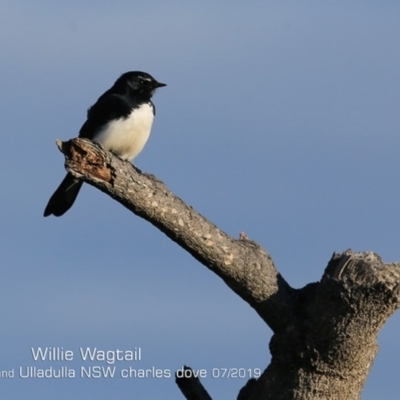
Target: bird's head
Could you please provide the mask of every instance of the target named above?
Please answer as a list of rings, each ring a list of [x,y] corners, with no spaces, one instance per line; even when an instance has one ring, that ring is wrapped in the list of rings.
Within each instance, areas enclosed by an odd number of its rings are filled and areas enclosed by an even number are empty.
[[[115,85],[123,87],[133,94],[150,98],[154,93],[156,89],[167,85],[159,82],[155,79],[149,74],[144,72],[138,71],[130,71],[132,72],[127,72],[120,76],[120,78],[116,81]]]

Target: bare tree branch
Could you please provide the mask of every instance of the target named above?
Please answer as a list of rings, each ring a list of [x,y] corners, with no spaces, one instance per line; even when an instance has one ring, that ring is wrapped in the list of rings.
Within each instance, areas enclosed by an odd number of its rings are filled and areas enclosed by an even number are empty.
[[[66,157],[66,169],[75,176],[98,188],[112,197],[134,213],[150,222],[221,278],[236,293],[251,305],[268,325],[274,330],[279,330],[291,317],[293,305],[291,299],[292,290],[278,272],[270,256],[261,246],[247,239],[236,240],[225,233],[168,190],[162,182],[152,175],[144,174],[130,163],[123,161],[109,152],[104,151],[99,145],[85,139],[78,138],[65,142],[57,142],[59,149]]]
[[[198,377],[193,377],[193,371],[190,367],[184,366],[182,371],[185,373],[189,372],[188,376],[179,377],[177,373],[175,375],[176,378],[175,381],[184,396],[188,400],[212,400],[212,399],[201,383]]]
[[[231,289],[252,306],[274,332],[270,345],[272,359],[270,364],[260,376],[253,376],[240,392],[237,400],[358,400],[362,389],[378,349],[377,340],[378,332],[387,320],[400,306],[400,263],[384,264],[376,253],[354,253],[350,250],[340,254],[334,254],[327,266],[320,282],[312,283],[296,290],[290,287],[276,269],[270,255],[258,244],[250,240],[243,232],[237,241],[225,233],[168,190],[164,184],[154,176],[143,173],[129,163],[121,160],[90,141],[83,139],[74,139],[67,142],[58,142],[59,147],[66,157],[66,169],[77,177],[105,192],[134,213],[150,222],[221,278]],[[178,384],[185,396],[201,392],[198,381],[183,379]],[[192,397],[199,400],[208,397]]]

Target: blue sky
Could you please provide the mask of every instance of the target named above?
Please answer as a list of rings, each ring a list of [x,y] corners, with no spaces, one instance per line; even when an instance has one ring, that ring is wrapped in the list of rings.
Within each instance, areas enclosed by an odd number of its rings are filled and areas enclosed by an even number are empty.
[[[298,1],[164,2],[93,1],[39,2],[0,2],[0,46],[3,54],[0,69],[2,140],[0,155],[3,165],[0,250],[2,259],[0,371],[31,365],[40,368],[67,366],[76,370],[89,365],[78,358],[79,347],[96,347],[103,350],[142,348],[142,361],[134,363],[135,368],[179,369],[184,364],[209,370],[220,367],[265,368],[269,361],[268,344],[271,332],[250,307],[229,290],[224,283],[150,225],[86,184],[73,208],[62,219],[41,217],[48,199],[64,175],[63,158],[53,142],[76,136],[85,118],[87,108],[126,70],[144,70],[169,85],[153,98],[158,111],[149,143],[135,162],[140,169],[158,176],[170,189],[234,238],[242,231],[268,249],[284,278],[296,288],[319,279],[334,250],[376,251],[387,263],[400,259],[399,240],[400,52],[399,2],[391,1]],[[163,399],[181,396],[172,379],[15,379],[1,379],[2,395],[9,399]],[[363,399],[398,399],[399,321],[397,313],[387,322],[379,337],[380,349],[363,393]],[[77,356],[70,363],[33,362],[30,348],[40,346],[70,348]],[[204,384],[214,399],[234,398],[246,379],[205,379]],[[119,362],[118,369],[133,365]]]

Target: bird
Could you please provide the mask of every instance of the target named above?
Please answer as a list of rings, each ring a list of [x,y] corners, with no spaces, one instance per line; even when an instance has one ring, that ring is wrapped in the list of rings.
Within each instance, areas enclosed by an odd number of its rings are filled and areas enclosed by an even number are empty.
[[[131,161],[141,152],[149,137],[156,110],[151,98],[157,89],[168,85],[159,82],[148,73],[139,71],[131,71],[123,74],[116,80],[112,87],[102,94],[94,104],[87,110],[87,118],[79,132],[79,137],[89,139],[100,144],[105,149],[110,151],[123,160]],[[73,204],[84,182],[68,173],[50,199],[44,211],[44,217],[51,215],[58,217],[67,212]]]

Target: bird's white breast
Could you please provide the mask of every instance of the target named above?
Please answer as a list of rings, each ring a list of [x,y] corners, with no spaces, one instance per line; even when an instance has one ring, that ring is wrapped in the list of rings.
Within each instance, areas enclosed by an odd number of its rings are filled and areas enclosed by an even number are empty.
[[[135,109],[131,113],[127,118],[121,118],[108,123],[95,135],[94,140],[101,144],[103,147],[117,155],[123,159],[132,160],[141,152],[149,137],[154,117],[153,108],[152,104],[146,103]]]

